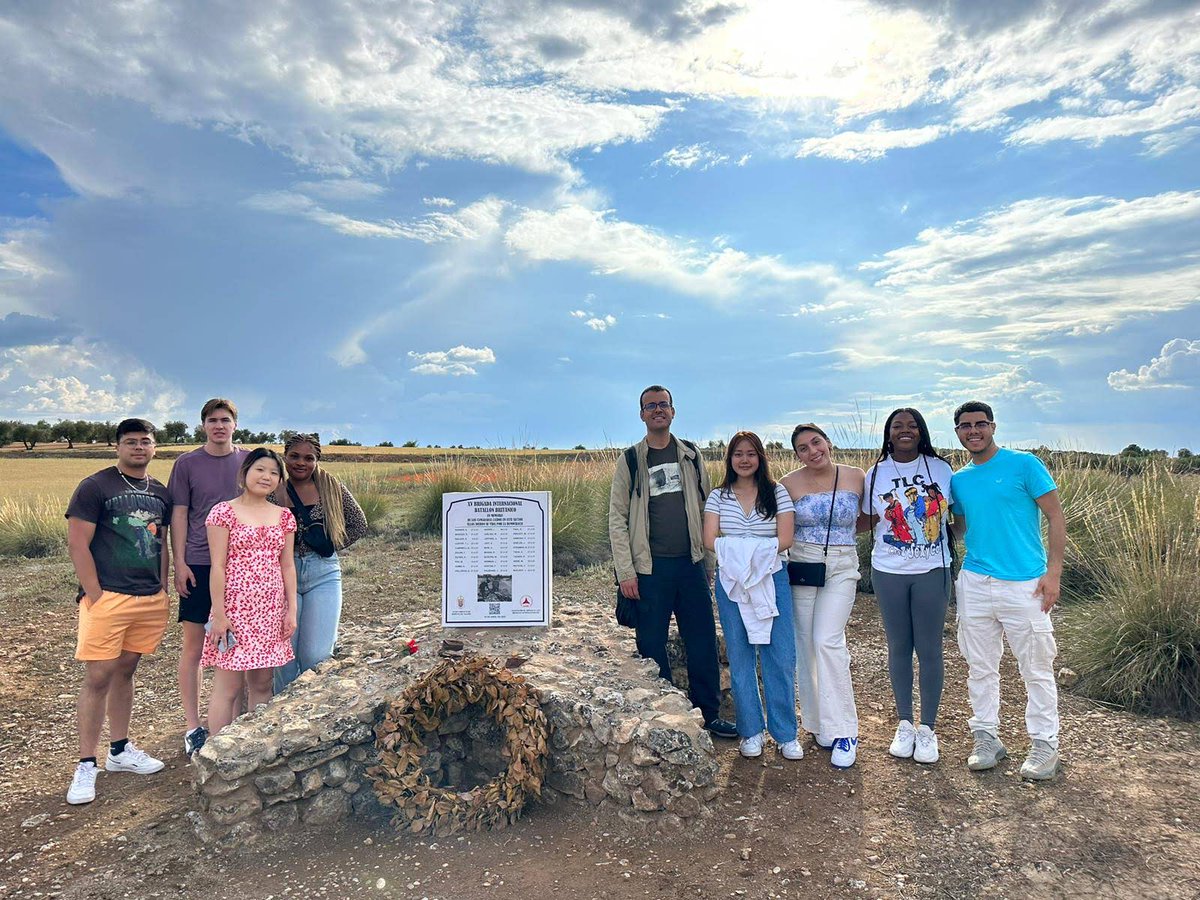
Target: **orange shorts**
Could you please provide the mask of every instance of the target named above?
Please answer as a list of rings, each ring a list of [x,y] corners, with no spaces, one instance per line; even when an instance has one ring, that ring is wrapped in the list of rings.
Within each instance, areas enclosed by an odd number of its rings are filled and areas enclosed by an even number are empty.
[[[145,655],[156,650],[167,628],[170,600],[165,592],[147,596],[135,596],[104,591],[99,599],[89,607],[84,599],[80,600],[76,658],[85,661],[113,660],[119,657],[124,650]]]

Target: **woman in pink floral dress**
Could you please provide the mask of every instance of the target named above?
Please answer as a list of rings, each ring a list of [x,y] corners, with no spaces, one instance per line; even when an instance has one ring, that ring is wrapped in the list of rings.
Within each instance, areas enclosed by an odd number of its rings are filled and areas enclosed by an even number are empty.
[[[201,664],[216,668],[209,707],[209,729],[215,735],[234,718],[243,687],[247,690],[249,710],[271,699],[274,668],[294,659],[290,638],[297,627],[296,576],[293,555],[296,522],[292,513],[269,502],[267,498],[282,482],[285,464],[276,452],[260,447],[245,457],[238,478],[243,491],[236,499],[214,505],[206,521],[212,564],[210,585],[213,607]]]

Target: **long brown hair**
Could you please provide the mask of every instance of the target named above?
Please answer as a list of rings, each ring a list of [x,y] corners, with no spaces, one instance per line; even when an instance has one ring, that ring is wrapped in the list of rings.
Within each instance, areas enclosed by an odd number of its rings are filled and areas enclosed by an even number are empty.
[[[778,512],[775,492],[775,481],[770,477],[769,466],[761,439],[755,433],[748,431],[739,431],[732,436],[728,443],[725,456],[725,471],[723,480],[718,488],[731,492],[738,476],[733,468],[732,457],[737,445],[744,441],[749,443],[759,458],[759,466],[755,473],[757,493],[755,508],[764,519],[774,518]]]
[[[319,465],[322,452],[319,436],[315,433],[292,433],[287,436],[284,445],[284,456],[299,443],[306,443],[311,445],[318,460],[318,465],[314,467],[312,478],[316,487],[324,518],[325,532],[336,549],[340,549],[345,545],[346,535],[342,484],[337,478]]]

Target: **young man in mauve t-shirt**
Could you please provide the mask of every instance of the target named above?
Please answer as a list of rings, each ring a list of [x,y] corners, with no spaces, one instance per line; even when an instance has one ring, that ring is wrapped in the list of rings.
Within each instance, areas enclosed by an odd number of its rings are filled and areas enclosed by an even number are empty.
[[[237,426],[237,408],[231,400],[215,397],[204,404],[200,415],[207,442],[203,447],[182,455],[176,460],[167,486],[173,503],[171,546],[175,569],[175,585],[180,598],[179,620],[182,624],[182,643],[178,672],[180,690],[186,722],[184,749],[189,756],[202,747],[209,733],[200,723],[199,702],[201,678],[200,660],[205,638],[204,628],[211,614],[210,579],[211,567],[205,522],[209,512],[217,503],[233,499],[239,493],[238,474],[245,451],[233,446],[233,434]]]
[[[164,764],[136,747],[128,737],[134,691],[134,674],[142,654],[156,651],[167,626],[170,600],[167,593],[168,559],[162,548],[172,509],[167,489],[146,470],[155,450],[154,426],[142,419],[125,419],[116,429],[117,464],[84,479],[74,491],[67,509],[69,551],[79,583],[77,598],[79,619],[76,658],[84,662],[85,675],[76,710],[81,754],[66,800],[73,805],[94,801],[97,772],[95,749],[107,713],[111,743],[105,770],[149,774],[162,770]]]

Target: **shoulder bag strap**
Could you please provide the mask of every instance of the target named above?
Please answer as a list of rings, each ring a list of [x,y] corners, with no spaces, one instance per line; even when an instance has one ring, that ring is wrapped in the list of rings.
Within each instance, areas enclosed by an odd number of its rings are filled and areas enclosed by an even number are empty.
[[[293,513],[301,520],[304,530],[310,529],[312,523],[309,511],[301,501],[291,481],[287,482],[287,493],[293,504]]]
[[[827,525],[827,534],[823,554],[827,558],[828,549],[830,542],[832,521],[836,499],[838,482],[840,475],[840,467],[835,464],[835,478],[831,500],[830,510]]]

